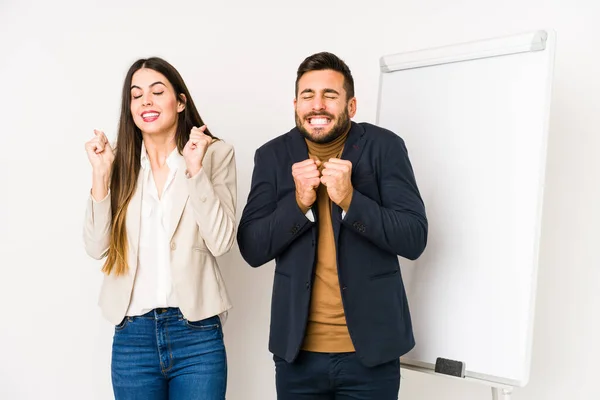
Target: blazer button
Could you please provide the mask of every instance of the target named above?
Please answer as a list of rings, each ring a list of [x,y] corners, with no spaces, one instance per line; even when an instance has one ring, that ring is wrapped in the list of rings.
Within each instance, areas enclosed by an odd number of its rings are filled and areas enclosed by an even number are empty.
[[[309,290],[310,286],[309,282],[307,281],[305,284],[306,289]]]
[[[171,242],[171,245],[170,246],[171,250],[175,250],[176,249],[176,245],[175,242]]]

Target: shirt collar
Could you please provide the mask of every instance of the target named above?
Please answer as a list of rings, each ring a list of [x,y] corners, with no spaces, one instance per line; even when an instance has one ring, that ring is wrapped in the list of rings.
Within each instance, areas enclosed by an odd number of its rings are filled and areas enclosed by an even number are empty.
[[[171,171],[176,171],[180,167],[184,166],[184,159],[179,152],[177,146],[169,155],[166,160],[167,165]],[[145,146],[144,142],[142,140],[141,155],[140,159],[141,161],[141,167],[145,170],[150,167],[150,162]]]

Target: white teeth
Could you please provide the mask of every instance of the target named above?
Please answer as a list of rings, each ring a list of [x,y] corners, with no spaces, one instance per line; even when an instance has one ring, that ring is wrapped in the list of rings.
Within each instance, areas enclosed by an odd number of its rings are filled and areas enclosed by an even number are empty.
[[[143,113],[142,116],[143,118],[147,118],[158,117],[159,114],[157,113]]]
[[[326,118],[312,118],[310,121],[311,124],[315,124],[320,125],[326,124],[328,123],[328,119]]]

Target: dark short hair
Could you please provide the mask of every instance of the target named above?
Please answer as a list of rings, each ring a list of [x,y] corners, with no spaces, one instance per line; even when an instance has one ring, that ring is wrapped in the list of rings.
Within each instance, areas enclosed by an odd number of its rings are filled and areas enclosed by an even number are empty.
[[[347,99],[354,97],[354,81],[350,70],[346,63],[334,54],[327,52],[320,52],[307,57],[300,65],[297,71],[297,76],[295,84],[295,96],[298,97],[298,83],[301,77],[307,72],[321,70],[333,70],[341,73],[344,77],[344,89],[347,94]]]

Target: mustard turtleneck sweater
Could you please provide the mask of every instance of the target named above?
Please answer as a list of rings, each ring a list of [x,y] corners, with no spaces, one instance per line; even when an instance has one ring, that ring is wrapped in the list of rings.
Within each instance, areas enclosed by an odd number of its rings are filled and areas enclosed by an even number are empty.
[[[337,268],[336,250],[331,218],[331,211],[332,203],[328,195],[326,186],[321,184],[317,190],[317,200],[313,206],[318,208],[318,230],[317,258],[308,322],[302,349],[307,351],[332,353],[349,352],[355,351],[348,330],[342,303]],[[349,132],[347,132],[328,144],[319,144],[306,140],[308,148],[309,157],[325,162],[332,158],[340,158]],[[351,199],[351,195],[341,203],[341,207],[347,210]]]

